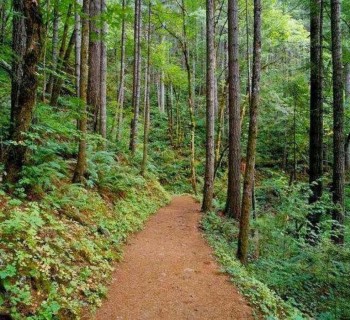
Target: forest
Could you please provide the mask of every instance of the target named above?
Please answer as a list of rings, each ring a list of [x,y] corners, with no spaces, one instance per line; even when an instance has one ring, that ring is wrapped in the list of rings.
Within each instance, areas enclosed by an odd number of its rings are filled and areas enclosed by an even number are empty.
[[[350,0],[0,0],[0,319],[64,320],[75,319],[244,319],[293,319],[350,320]]]

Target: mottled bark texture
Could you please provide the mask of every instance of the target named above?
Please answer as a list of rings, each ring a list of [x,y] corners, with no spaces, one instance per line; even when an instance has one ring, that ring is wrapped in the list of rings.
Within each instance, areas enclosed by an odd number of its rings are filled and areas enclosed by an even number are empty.
[[[214,136],[215,134],[215,99],[216,97],[215,92],[216,88],[215,83],[215,67],[216,63],[215,52],[215,17],[214,0],[206,0],[206,32],[207,50],[206,55],[207,59],[206,90],[206,159],[205,172],[203,196],[202,211],[206,212],[212,209],[212,204],[214,189],[214,176],[215,154]]]
[[[317,202],[322,195],[323,158],[323,57],[322,40],[323,0],[310,0],[310,123],[309,146],[309,179],[311,191],[311,195],[309,199],[310,204]],[[311,242],[315,242],[315,237],[318,231],[318,224],[320,220],[320,216],[319,212],[311,212],[308,217],[310,224],[309,238]]]
[[[246,264],[248,256],[249,236],[250,214],[252,206],[252,199],[254,183],[256,149],[258,125],[258,115],[260,95],[261,54],[261,0],[254,0],[254,32],[253,55],[252,86],[252,90],[250,104],[250,117],[248,138],[246,164],[243,192],[242,207],[239,232],[237,256],[241,263]]]
[[[332,45],[333,79],[333,162],[333,202],[335,207],[333,210],[333,219],[335,222],[333,226],[333,233],[332,240],[336,243],[341,245],[344,241],[344,229],[343,225],[345,216],[344,201],[345,165],[344,140],[344,100],[343,96],[344,92],[342,62],[342,55],[341,16],[341,4],[340,0],[331,0],[331,23]]]
[[[94,132],[98,132],[99,128],[98,120],[100,115],[101,103],[101,88],[100,86],[101,80],[101,30],[99,21],[100,17],[101,0],[90,0],[90,11],[89,15],[90,19],[89,34],[89,55],[88,84],[87,96],[88,110],[88,121],[89,129]]]
[[[138,128],[139,113],[140,101],[140,95],[141,73],[141,25],[141,0],[135,0],[135,7],[134,30],[134,55],[133,78],[132,103],[133,117],[131,123],[130,138],[130,142],[129,149],[134,156],[136,149],[137,144]]]
[[[87,144],[86,140],[87,130],[87,95],[88,73],[89,40],[89,0],[83,0],[83,7],[81,19],[82,23],[81,32],[81,55],[80,60],[81,64],[80,75],[80,90],[79,88],[80,96],[80,117],[78,123],[80,133],[78,154],[77,161],[73,177],[73,182],[78,183],[84,183],[86,172],[87,163],[86,154]]]
[[[237,219],[240,217],[241,205],[240,165],[241,159],[241,149],[240,140],[241,136],[240,113],[240,86],[239,63],[239,29],[238,6],[238,0],[228,0],[228,41],[229,63],[228,71],[229,81],[229,158],[227,200],[225,212],[230,217]]]
[[[151,3],[150,1],[148,11],[148,17],[147,40],[147,59],[145,75],[145,93],[144,116],[144,130],[143,153],[143,158],[141,166],[141,174],[144,176],[147,170],[148,152],[149,128],[150,130],[150,80],[151,82],[150,73],[150,61],[151,39]]]
[[[38,1],[26,0],[13,0],[13,7],[14,13],[13,18],[13,40],[12,47],[14,55],[12,66],[11,105],[11,118],[9,139],[11,142],[5,162],[5,182],[12,184],[17,182],[20,178],[20,174],[25,161],[25,157],[27,149],[24,141],[32,123],[32,115],[35,104],[38,81],[37,76],[37,67],[41,53],[41,38],[42,20]]]

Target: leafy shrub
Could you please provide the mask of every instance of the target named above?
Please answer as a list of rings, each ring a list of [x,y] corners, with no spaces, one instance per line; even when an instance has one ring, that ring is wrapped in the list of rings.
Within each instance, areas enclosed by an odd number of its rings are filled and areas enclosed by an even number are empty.
[[[140,229],[149,215],[167,202],[168,196],[156,181],[143,181],[142,189],[132,185],[122,197],[115,193],[100,194],[95,191],[85,189],[81,186],[64,184],[56,188],[39,202],[29,202],[15,201],[7,196],[2,195],[0,199],[1,206],[0,217],[0,284],[0,311],[8,311],[14,319],[79,319],[83,308],[98,306],[106,292],[105,286],[113,268],[112,263],[121,257],[121,245],[129,233]]]
[[[325,192],[321,200],[315,205],[308,205],[309,189],[307,183],[297,183],[290,186],[286,177],[269,170],[264,173],[264,179],[259,180],[256,187],[257,217],[251,224],[252,234],[249,253],[250,263],[245,271],[235,259],[238,232],[234,221],[220,218],[213,213],[205,217],[203,224],[207,232],[210,241],[217,251],[219,259],[241,289],[266,316],[276,317],[280,319],[293,319],[295,313],[289,313],[294,307],[302,311],[304,317],[312,317],[330,320],[350,318],[350,293],[347,285],[350,281],[350,249],[348,242],[343,246],[334,245],[329,238],[332,232],[332,221],[330,215],[332,209],[330,193]],[[320,214],[320,221],[318,233],[318,244],[310,245],[307,240],[310,229],[307,221],[307,217],[311,210]],[[261,285],[270,290],[266,297],[259,292]],[[244,283],[249,283],[255,279],[260,283],[247,288]],[[349,239],[349,227],[347,223],[345,230],[347,239]],[[281,297],[287,304],[280,302]]]

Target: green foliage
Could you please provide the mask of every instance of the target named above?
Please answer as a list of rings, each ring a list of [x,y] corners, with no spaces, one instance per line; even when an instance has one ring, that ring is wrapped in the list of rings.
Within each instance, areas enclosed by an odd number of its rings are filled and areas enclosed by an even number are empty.
[[[50,193],[39,202],[16,203],[10,197],[2,196],[1,200],[3,204],[0,216],[0,236],[2,240],[0,248],[1,257],[0,262],[0,309],[9,310],[13,319],[78,319],[83,309],[99,305],[105,293],[105,286],[112,270],[112,262],[121,258],[121,246],[127,235],[141,228],[145,219],[168,201],[168,196],[156,181],[142,181],[142,188],[130,182],[131,174],[124,178],[119,175],[120,185],[128,187],[127,192],[119,193],[106,189],[102,194],[74,185],[63,185]]]
[[[238,229],[232,220],[222,218],[212,212],[203,217],[202,225],[205,231],[210,244],[214,247],[216,257],[222,265],[225,272],[229,273],[233,282],[245,296],[247,296],[249,301],[256,310],[259,315],[261,312],[265,319],[288,319],[299,320],[307,318],[295,308],[288,303],[284,302],[274,291],[269,289],[264,283],[256,279],[253,274],[244,268],[239,261],[234,258],[236,250],[236,242],[238,234]]]
[[[350,251],[349,246],[335,246],[330,239],[332,232],[332,221],[330,215],[332,208],[330,194],[325,191],[321,200],[315,205],[308,205],[309,189],[307,183],[298,183],[290,185],[287,177],[270,170],[266,170],[258,172],[259,178],[256,188],[257,219],[252,221],[249,256],[250,262],[245,270],[234,257],[237,249],[238,228],[233,220],[222,218],[213,213],[204,218],[203,225],[220,261],[232,276],[234,282],[256,307],[267,317],[274,317],[278,319],[298,319],[296,309],[300,310],[304,317],[333,320],[338,319],[346,319],[350,317],[348,284],[350,280]],[[318,241],[317,245],[309,245],[308,240],[310,229],[306,219],[310,211],[319,213],[320,219],[319,229],[317,233]],[[347,223],[346,228],[346,240],[349,236],[349,227]]]

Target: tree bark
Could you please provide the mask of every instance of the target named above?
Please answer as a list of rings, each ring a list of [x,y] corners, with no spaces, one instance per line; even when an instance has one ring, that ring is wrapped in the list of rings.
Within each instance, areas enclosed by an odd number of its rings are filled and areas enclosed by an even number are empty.
[[[99,132],[99,121],[101,106],[101,89],[100,85],[101,81],[101,29],[99,25],[100,12],[101,4],[101,0],[90,0],[90,16],[89,55],[88,87],[87,96],[87,100],[89,117],[88,122],[89,128],[94,132]]]
[[[83,7],[81,19],[82,23],[81,34],[81,55],[80,62],[81,60],[80,79],[80,101],[81,113],[79,121],[79,129],[80,133],[79,142],[79,146],[77,162],[73,178],[73,183],[83,183],[85,179],[87,163],[86,154],[87,144],[86,140],[87,130],[87,96],[88,74],[89,45],[89,4],[90,0],[83,0]]]
[[[3,44],[5,39],[5,33],[8,16],[6,12],[7,2],[7,0],[2,0],[1,4],[0,5],[0,44]]]
[[[191,147],[190,166],[191,175],[190,180],[191,178],[191,183],[194,194],[197,194],[196,167],[195,169],[195,130],[196,126],[194,114],[194,102],[193,79],[193,74],[191,70],[190,61],[190,56],[188,47],[186,17],[186,13],[184,0],[182,0],[181,11],[182,9],[183,29],[183,41],[182,46],[184,57],[187,74],[187,78],[188,86],[187,90],[188,92],[188,103],[190,118],[190,136],[191,134],[190,143]]]
[[[112,128],[112,139],[116,139],[116,141],[120,141],[122,133],[123,122],[124,106],[125,79],[125,43],[126,39],[125,22],[125,14],[126,0],[122,0],[122,10],[123,14],[122,18],[121,33],[120,57],[119,84],[117,94],[118,94],[117,101],[117,106],[115,115],[114,124]]]
[[[207,33],[206,37],[207,45],[207,49],[206,53],[207,57],[207,72],[206,105],[206,159],[203,198],[202,211],[206,212],[211,210],[214,190],[214,176],[215,154],[215,146],[214,142],[215,128],[215,101],[216,97],[215,92],[216,87],[215,82],[215,70],[216,66],[215,49],[215,17],[214,0],[206,0],[206,25]]]
[[[148,19],[147,42],[147,60],[146,67],[145,90],[145,94],[144,117],[144,133],[143,154],[143,158],[141,168],[141,174],[144,176],[147,170],[148,152],[149,129],[150,127],[150,80],[151,82],[150,75],[150,60],[151,38],[151,2],[149,2],[148,15]]]
[[[101,76],[101,84],[100,90],[101,98],[100,107],[101,105],[100,114],[100,132],[101,136],[105,139],[107,138],[107,49],[106,40],[108,29],[108,27],[105,15],[107,9],[106,4],[106,0],[101,0],[101,12],[103,23],[102,21],[101,40],[101,68],[100,72]]]
[[[52,64],[51,68],[53,72],[56,72],[58,60],[58,54],[59,26],[59,1],[55,0],[54,4],[53,15],[53,24],[52,45]],[[47,90],[49,97],[51,97],[54,81],[54,76],[55,75],[51,74],[48,85]]]
[[[75,5],[75,66],[76,86],[76,93],[77,97],[80,97],[80,78],[81,58],[81,24],[80,13],[79,15],[80,10],[81,0],[76,0]]]
[[[158,103],[159,111],[162,113],[166,112],[165,111],[165,91],[164,76],[164,72],[165,71],[161,70],[158,75],[159,79],[158,84]],[[162,37],[160,42],[164,42],[164,37]]]
[[[333,79],[333,155],[334,159],[333,168],[333,202],[335,207],[333,210],[333,220],[337,221],[333,224],[333,231],[332,240],[336,243],[341,245],[344,241],[344,197],[344,185],[345,181],[344,158],[344,109],[343,92],[344,88],[343,83],[342,60],[342,52],[341,19],[341,7],[340,0],[331,0],[331,23],[332,45]]]
[[[252,199],[254,183],[255,168],[256,148],[258,124],[258,114],[260,95],[260,84],[261,62],[261,0],[254,0],[254,33],[253,56],[252,86],[252,90],[250,108],[250,118],[247,150],[246,167],[244,179],[242,206],[240,221],[237,256],[241,263],[246,264],[248,255],[249,235],[250,213],[252,205]]]
[[[62,73],[61,77],[60,77],[55,80],[51,98],[50,105],[55,106],[57,105],[58,99],[61,92],[62,86],[64,83],[64,78],[63,76],[67,74],[70,69],[69,62],[70,57],[74,47],[75,41],[75,30],[74,30],[71,36],[64,56],[61,60],[59,64],[60,64],[60,72]]]
[[[309,199],[310,204],[317,202],[321,198],[323,186],[322,187],[323,165],[323,57],[322,40],[323,0],[310,0],[310,61],[311,65],[310,72],[310,134],[309,157],[309,182],[312,193]],[[320,220],[320,216],[318,212],[310,214],[308,217],[311,227],[309,238],[313,242],[318,229],[318,224]]]
[[[346,63],[344,68],[345,85],[345,108],[349,108],[350,106],[350,63]],[[349,133],[345,143],[345,169],[347,173],[350,169],[350,135]]]
[[[54,106],[57,105],[57,101],[60,93],[61,87],[61,86],[63,82],[61,78],[63,76],[62,72],[66,67],[66,62],[65,60],[66,52],[68,49],[67,47],[66,49],[69,30],[69,22],[71,17],[72,9],[72,4],[70,4],[68,8],[67,15],[65,20],[62,38],[61,44],[58,56],[57,66],[55,70],[55,74],[61,73],[60,77],[56,77],[58,76],[56,75],[53,76],[53,82],[50,103],[50,105]]]
[[[140,94],[141,72],[141,41],[140,37],[141,31],[141,0],[135,0],[135,7],[134,30],[134,56],[133,79],[132,104],[133,114],[133,118],[131,122],[130,139],[130,143],[129,148],[133,156],[135,153],[137,144],[138,128],[139,109],[140,103]]]
[[[174,98],[173,97],[173,88],[171,83],[166,91],[166,104],[167,108],[168,124],[168,129],[171,146],[174,146],[174,113],[173,108],[174,104],[173,102]]]
[[[45,23],[43,29],[43,38],[42,44],[43,48],[42,53],[42,63],[43,67],[41,68],[43,69],[42,76],[42,87],[41,102],[45,102],[46,91],[47,83],[47,51],[48,33],[50,17],[50,1],[47,1],[46,6],[46,12]],[[0,42],[1,44],[1,40],[0,38]]]
[[[236,219],[239,219],[241,207],[240,174],[240,168],[241,156],[240,152],[241,148],[240,143],[241,130],[240,121],[240,92],[239,59],[239,35],[238,0],[228,0],[228,33],[229,65],[228,69],[229,75],[229,157],[228,180],[227,201],[225,211],[227,215]]]
[[[218,121],[216,139],[215,148],[216,146],[215,155],[215,165],[216,167],[219,163],[220,154],[222,145],[222,140],[223,132],[225,117],[225,110],[227,106],[227,92],[228,87],[226,83],[225,82],[222,86],[221,91],[222,89],[220,100],[218,114]],[[215,179],[215,174],[214,177]]]
[[[37,67],[41,53],[41,38],[42,20],[38,1],[24,0],[13,0],[13,9],[15,13],[13,17],[13,38],[12,47],[14,54],[14,58],[12,66],[11,103],[11,113],[9,139],[11,142],[5,162],[5,183],[12,184],[18,182],[25,159],[27,148],[24,143],[25,135],[29,130],[32,122],[32,114],[35,104],[38,83],[37,74]]]

